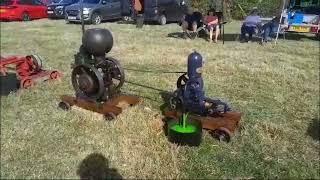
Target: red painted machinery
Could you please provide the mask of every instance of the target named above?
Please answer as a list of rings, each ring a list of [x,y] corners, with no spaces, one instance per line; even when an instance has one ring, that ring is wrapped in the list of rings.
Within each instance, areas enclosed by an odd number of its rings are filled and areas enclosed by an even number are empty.
[[[18,56],[2,57],[1,55],[0,66],[0,72],[2,76],[6,76],[9,69],[10,70],[15,70],[16,72],[17,78],[20,82],[20,88],[28,88],[40,81],[44,81],[61,77],[61,73],[57,71],[53,71],[45,70],[42,69],[42,61],[40,57],[36,55],[28,55],[26,56]]]

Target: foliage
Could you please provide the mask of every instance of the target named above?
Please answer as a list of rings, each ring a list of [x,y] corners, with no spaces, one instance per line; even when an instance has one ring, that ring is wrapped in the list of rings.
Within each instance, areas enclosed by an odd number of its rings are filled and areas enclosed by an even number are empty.
[[[226,15],[226,16],[230,16],[235,19],[242,19],[246,13],[247,15],[253,7],[258,7],[262,16],[269,17],[274,16],[278,14],[280,9],[281,9],[281,0],[267,0],[269,1],[261,0],[225,0],[224,7]],[[222,10],[222,0],[192,0],[192,6],[196,9],[202,12],[207,11],[210,7],[214,7],[218,11]]]

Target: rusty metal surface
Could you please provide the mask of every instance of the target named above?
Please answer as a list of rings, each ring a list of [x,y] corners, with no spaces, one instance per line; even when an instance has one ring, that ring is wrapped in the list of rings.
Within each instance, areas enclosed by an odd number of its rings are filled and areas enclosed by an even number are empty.
[[[84,109],[102,114],[106,115],[111,113],[115,115],[116,116],[122,113],[123,109],[129,106],[133,106],[139,103],[140,99],[139,98],[135,96],[125,95],[120,95],[109,100],[110,101],[100,103],[100,102],[91,101],[66,95],[64,95],[60,97],[62,101],[69,104],[71,106],[77,106]],[[126,106],[123,105],[126,104]]]
[[[220,116],[211,117],[209,116],[205,117],[192,114],[189,115],[190,118],[193,119],[200,121],[201,121],[203,129],[212,130],[212,131],[220,128],[225,128],[229,130],[232,134],[238,129],[240,120],[241,118],[241,113],[239,112],[230,111],[219,115]],[[168,111],[164,111],[164,116],[178,120],[178,116],[179,117],[183,114],[181,113],[176,111],[172,111],[166,110]]]

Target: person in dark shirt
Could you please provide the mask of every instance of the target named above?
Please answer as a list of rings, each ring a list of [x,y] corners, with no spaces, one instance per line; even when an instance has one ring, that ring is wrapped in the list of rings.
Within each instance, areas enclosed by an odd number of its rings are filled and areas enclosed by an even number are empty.
[[[278,16],[274,18],[269,22],[263,25],[262,29],[263,33],[263,42],[267,42],[272,40],[272,37],[274,37],[278,30],[280,18],[279,16]]]
[[[202,14],[199,12],[192,12],[194,11],[190,8],[188,8],[187,12],[184,16],[183,20],[182,21],[182,29],[184,33],[184,38],[187,35],[191,34],[192,37],[196,36],[197,28],[201,26],[202,20]]]
[[[249,41],[253,40],[252,39],[252,36],[255,32],[257,28],[258,30],[261,26],[261,20],[259,15],[258,14],[258,10],[257,8],[253,8],[253,10],[251,11],[249,16],[247,16],[242,25],[241,30],[241,41],[247,41],[246,34],[250,35],[249,36]]]

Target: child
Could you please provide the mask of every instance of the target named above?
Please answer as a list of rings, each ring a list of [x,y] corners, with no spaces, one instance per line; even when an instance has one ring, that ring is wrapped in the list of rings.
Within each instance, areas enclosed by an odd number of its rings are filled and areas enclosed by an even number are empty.
[[[209,10],[207,16],[204,17],[204,21],[203,21],[206,26],[206,27],[209,32],[209,42],[212,42],[213,30],[215,33],[215,38],[214,42],[217,43],[217,39],[219,34],[218,17],[215,15],[215,11],[216,10],[213,9]]]

